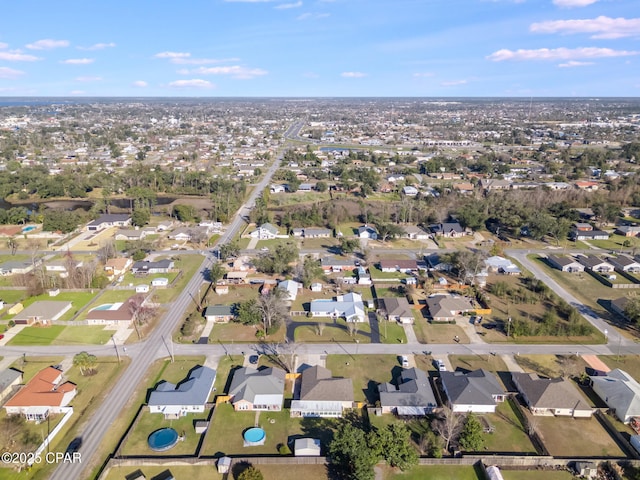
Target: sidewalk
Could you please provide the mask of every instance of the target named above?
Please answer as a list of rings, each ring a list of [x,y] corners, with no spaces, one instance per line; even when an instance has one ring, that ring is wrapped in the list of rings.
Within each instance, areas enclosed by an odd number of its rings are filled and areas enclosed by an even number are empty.
[[[409,324],[402,324],[403,327],[407,338],[407,344],[411,345],[412,344],[419,344],[418,340],[415,334],[413,327],[413,325]]]
[[[523,373],[524,371],[520,365],[518,364],[513,355],[512,355],[502,354],[504,355],[500,355],[500,357],[504,362],[507,367],[507,370],[511,372],[516,372]]]

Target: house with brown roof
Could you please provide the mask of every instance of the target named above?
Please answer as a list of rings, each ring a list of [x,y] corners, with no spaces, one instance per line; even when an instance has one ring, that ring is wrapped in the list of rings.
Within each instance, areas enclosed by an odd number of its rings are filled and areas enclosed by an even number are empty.
[[[534,373],[511,372],[511,375],[514,383],[533,415],[540,416],[570,416],[576,418],[590,418],[595,410],[586,402],[584,398],[569,381],[563,378],[542,378]]]
[[[117,257],[119,258],[108,259],[105,264],[104,269],[108,277],[111,281],[114,278],[124,274],[133,265],[133,261],[131,258],[121,257]]]
[[[394,321],[406,324],[412,324],[414,321],[414,316],[408,301],[403,297],[390,297],[388,298],[383,298],[378,300],[378,312],[385,316],[388,321]]]
[[[97,325],[129,323],[135,318],[136,307],[140,305],[144,299],[144,295],[137,294],[130,297],[125,301],[111,304],[103,304],[94,308],[87,313],[86,318],[89,325]]]
[[[417,261],[410,259],[401,259],[389,260],[381,259],[379,262],[380,270],[383,272],[405,272],[403,273],[417,272],[418,268]]]
[[[352,380],[348,378],[333,378],[331,371],[321,366],[313,366],[303,371],[300,380],[300,389],[299,398],[293,400],[291,404],[291,417],[342,417],[344,410],[353,408],[354,396]]]
[[[62,371],[52,367],[47,367],[38,373],[4,405],[7,415],[24,415],[27,420],[40,421],[44,420],[51,414],[60,413],[62,408],[67,406],[77,393],[76,385],[70,382],[63,382]]]

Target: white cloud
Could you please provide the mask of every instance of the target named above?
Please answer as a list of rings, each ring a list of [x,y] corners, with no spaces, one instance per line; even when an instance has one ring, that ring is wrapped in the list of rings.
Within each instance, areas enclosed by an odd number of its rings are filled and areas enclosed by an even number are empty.
[[[330,16],[330,14],[328,13],[311,13],[307,12],[300,15],[295,19],[300,21],[305,20],[316,20],[326,18]]]
[[[170,59],[171,63],[177,64],[192,65],[202,65],[223,63],[232,62],[236,62],[240,60],[239,58],[217,59],[198,58],[178,57],[174,57]]]
[[[571,68],[576,67],[593,65],[595,63],[593,62],[584,62],[572,60],[565,63],[558,64],[558,67],[563,68]]]
[[[19,51],[0,51],[0,60],[13,61],[36,61],[41,59],[37,57],[29,54],[24,54]]]
[[[0,49],[3,49],[8,48],[8,44],[1,42],[0,43]]]
[[[436,74],[429,72],[415,72],[417,73],[413,73],[413,77],[420,78],[432,77]]]
[[[341,76],[345,78],[362,78],[367,76],[367,74],[362,72],[350,71],[348,72],[343,72],[342,71]]]
[[[69,46],[70,42],[65,40],[42,39],[30,44],[26,44],[26,48],[34,50],[48,50],[56,48],[67,47]]]
[[[108,48],[113,48],[117,46],[114,42],[110,42],[108,43],[97,43],[88,47],[76,47],[80,50],[93,51],[98,50],[102,50]]]
[[[7,67],[0,67],[0,78],[9,79],[13,79],[18,77],[24,74],[25,72]]]
[[[587,47],[571,49],[562,47],[563,48],[549,49],[546,48],[529,50],[521,49],[513,51],[508,49],[499,50],[486,57],[490,61],[502,61],[513,60],[517,61],[536,60],[549,60],[553,61],[560,60],[572,60],[584,58],[595,58],[616,57],[638,55],[640,52],[636,51],[616,50],[608,48]]]
[[[81,77],[76,77],[76,79],[74,80],[81,82],[90,82],[101,81],[102,79],[102,77],[98,76],[79,76]]]
[[[149,86],[147,82],[142,80],[137,80],[139,81],[134,81],[132,84],[132,86],[142,88]]]
[[[553,0],[553,4],[560,7],[564,8],[585,7],[595,3],[599,0]]]
[[[187,58],[191,56],[191,53],[183,52],[178,52],[164,51],[166,52],[161,52],[154,55],[155,58],[168,58],[172,59],[177,58]]]
[[[530,31],[536,33],[555,33],[568,34],[587,33],[592,34],[591,38],[598,39],[614,39],[632,36],[640,35],[640,18],[627,19],[625,18],[612,18],[604,16],[600,16],[594,19],[559,20],[534,23],[530,26]]]
[[[304,2],[300,1],[300,0],[294,3],[283,3],[276,6],[273,8],[282,10],[283,9],[289,9],[302,7],[303,3]]]
[[[179,80],[169,83],[169,86],[175,88],[202,88],[206,89],[213,88],[214,84],[206,80],[200,79],[191,79],[189,80]]]
[[[61,61],[60,63],[74,65],[84,65],[93,63],[96,59],[86,58],[77,58],[75,59],[69,59]]]
[[[250,68],[237,65],[231,66],[205,67],[201,67],[191,71],[185,69],[178,72],[178,73],[183,74],[214,75],[228,75],[234,78],[241,79],[250,79],[258,76],[262,76],[268,74],[268,71],[258,68]]]
[[[451,81],[445,81],[441,82],[441,85],[444,86],[455,86],[467,84],[469,82],[466,80],[453,80]]]

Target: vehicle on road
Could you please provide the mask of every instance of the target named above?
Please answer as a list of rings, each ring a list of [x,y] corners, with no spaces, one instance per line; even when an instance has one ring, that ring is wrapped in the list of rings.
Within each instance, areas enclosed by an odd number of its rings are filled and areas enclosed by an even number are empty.
[[[67,448],[65,453],[73,453],[77,452],[82,445],[82,438],[80,437],[75,437],[70,443]]]

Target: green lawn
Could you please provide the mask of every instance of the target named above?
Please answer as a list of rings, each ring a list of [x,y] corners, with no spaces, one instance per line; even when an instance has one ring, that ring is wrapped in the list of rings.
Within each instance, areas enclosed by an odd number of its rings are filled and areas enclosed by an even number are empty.
[[[224,475],[218,474],[216,469],[209,466],[172,466],[168,467],[164,466],[145,466],[139,468],[143,473],[147,479],[153,478],[168,469],[173,474],[175,478],[181,479],[198,480],[222,480]],[[122,480],[126,476],[138,470],[138,467],[117,467],[109,470],[108,474],[106,475],[105,480]],[[266,480],[269,478],[265,477]]]
[[[388,469],[385,473],[384,480],[475,480],[480,480],[484,479],[480,469],[473,466],[460,466],[438,465],[436,466],[417,466],[407,472],[396,472]]]
[[[369,266],[369,272],[371,276],[372,280],[389,279],[394,279],[398,280],[406,278],[411,276],[407,274],[402,272],[384,272],[379,269],[377,265]]]
[[[135,276],[131,273],[127,272],[124,277],[123,281],[119,284],[124,286],[135,285],[135,286],[144,284],[151,285],[152,280],[159,278],[167,278],[170,285],[178,275],[178,272],[167,273],[163,273],[153,274],[145,276]]]
[[[242,324],[233,322],[228,323],[218,323],[214,325],[208,339],[208,343],[232,343],[236,342],[241,343],[249,343],[258,342],[262,340],[256,336],[256,332],[262,329],[256,325],[246,326]],[[286,331],[283,325],[278,330],[278,331],[264,338],[265,341],[272,342],[279,342],[284,340]]]
[[[289,465],[260,465],[259,468],[265,480],[298,480],[302,479],[307,480],[328,480],[328,476],[327,467],[323,465],[295,465],[294,469]]]
[[[5,304],[13,304],[18,302],[24,299],[27,295],[27,290],[0,290],[0,299],[3,300]]]
[[[178,294],[183,291],[186,285],[197,271],[204,259],[201,255],[184,255],[176,257],[175,268],[181,270],[182,274],[180,277],[171,288],[157,289],[154,292],[154,296],[157,296],[157,301],[160,303],[167,303],[173,301]]]
[[[113,330],[106,330],[104,326],[84,326],[67,326],[54,340],[52,344],[55,345],[96,344],[103,345],[109,342],[114,332]]]
[[[370,343],[370,324],[366,322],[360,322],[353,324],[357,329],[357,333],[352,336],[348,330],[347,323],[342,319],[338,319],[336,323],[322,322],[316,322],[323,325],[322,334],[319,334],[318,326],[312,326],[306,325],[300,326],[295,329],[295,341],[309,343],[313,342],[320,343],[326,343],[334,341],[344,343],[355,343],[356,339],[360,343]]]
[[[618,368],[624,370],[637,380],[640,380],[640,355],[626,355],[621,356],[614,355],[610,356],[599,356],[600,359],[608,366],[612,369]]]
[[[220,359],[216,372],[216,378],[214,386],[216,394],[221,395],[226,393],[225,389],[228,382],[230,373],[233,368],[242,366],[243,362],[243,357],[239,355],[232,356],[226,355]]]
[[[184,437],[184,441],[180,441],[173,447],[166,454],[171,455],[194,455],[201,435],[195,433],[194,426],[194,421],[199,420],[206,419],[208,415],[208,411],[196,414],[189,414],[174,420],[166,420],[163,414],[159,413],[149,413],[148,409],[144,408],[140,413],[138,420],[122,448],[122,454],[126,455],[163,456],[165,452],[154,452],[148,445],[148,436],[155,431],[159,429],[169,427],[175,429],[179,435]]]
[[[53,357],[37,356],[31,357],[27,356],[15,361],[15,362],[10,366],[23,372],[23,378],[24,382],[28,382],[36,373],[46,367],[59,364],[63,361],[64,357],[52,356]]]
[[[53,325],[48,327],[33,327],[29,326],[23,329],[7,343],[12,346],[49,345],[53,343],[53,342],[61,333],[66,327],[62,325]]]
[[[510,402],[504,402],[498,404],[495,414],[490,414],[484,415],[488,422],[495,427],[494,433],[483,433],[483,437],[485,442],[485,450],[489,452],[502,452],[535,453],[537,452],[528,437],[523,426],[514,412]]]
[[[383,382],[390,382],[395,374],[399,374],[401,367],[397,355],[359,355],[354,357],[345,354],[343,355],[328,355],[326,363],[327,368],[332,371],[333,376],[340,377],[351,378],[353,382],[354,392],[354,400],[374,404],[377,399],[377,384]]]
[[[397,344],[402,344],[407,343],[406,335],[403,326],[395,322],[390,322],[385,320],[381,320],[379,324],[379,330],[382,343]]]
[[[153,388],[159,382],[164,380],[174,383],[178,383],[186,378],[190,370],[196,366],[203,365],[206,359],[204,356],[190,356],[188,357],[175,357],[173,362],[168,359],[159,362],[161,366],[157,369],[156,367],[157,373],[148,387]]]
[[[414,311],[415,322],[413,326],[415,334],[419,342],[424,344],[433,343],[443,343],[447,344],[453,342],[456,335],[458,336],[461,344],[469,344],[469,339],[462,327],[454,324],[438,324],[430,323],[421,315],[420,311]]]
[[[78,312],[78,311],[92,301],[97,295],[99,291],[94,291],[73,292],[61,291],[56,297],[51,297],[46,293],[40,295],[27,298],[22,302],[25,308],[38,301],[52,301],[71,302],[73,307],[58,319],[62,321],[71,320]],[[20,292],[24,294],[25,292]]]
[[[505,480],[570,480],[575,478],[572,473],[567,471],[545,470],[542,471],[538,470],[530,470],[526,471],[518,470],[507,470],[501,469],[501,472]]]
[[[499,356],[489,355],[450,355],[449,358],[454,370],[458,369],[458,368],[471,371],[483,368],[495,372],[506,372],[508,369],[503,361]]]

